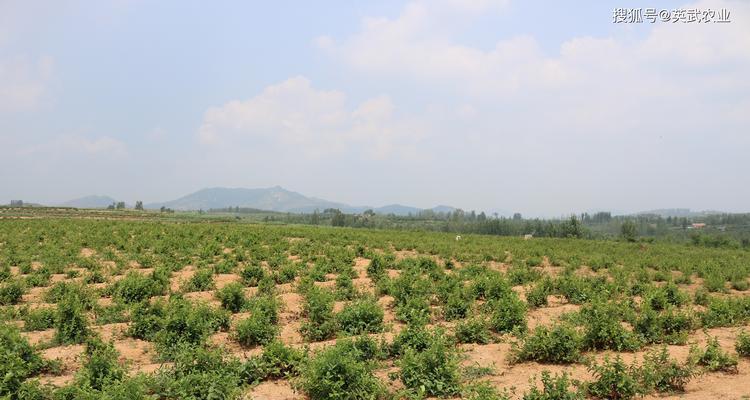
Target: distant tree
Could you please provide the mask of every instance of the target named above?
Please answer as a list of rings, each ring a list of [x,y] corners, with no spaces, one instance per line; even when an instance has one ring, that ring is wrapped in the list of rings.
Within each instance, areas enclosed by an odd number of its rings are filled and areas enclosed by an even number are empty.
[[[140,201],[136,201],[135,206],[135,210],[141,210],[141,212],[144,208],[143,207],[143,202],[139,200]]]
[[[125,202],[124,202],[121,201],[116,203],[116,209],[125,209]]]
[[[113,203],[107,206],[108,211],[109,210],[114,210],[116,207],[116,203]]]
[[[345,226],[346,222],[346,218],[344,214],[339,210],[335,208],[335,212],[333,212],[331,223],[332,226]]]
[[[621,236],[626,240],[630,242],[635,242],[638,236],[637,227],[635,222],[631,220],[626,220],[621,227]]]
[[[374,216],[375,214],[373,210],[372,209],[368,209],[363,212],[363,215],[370,217]]]
[[[517,212],[515,213],[514,213],[512,218],[513,218],[514,221],[519,221],[523,219],[522,214]]]

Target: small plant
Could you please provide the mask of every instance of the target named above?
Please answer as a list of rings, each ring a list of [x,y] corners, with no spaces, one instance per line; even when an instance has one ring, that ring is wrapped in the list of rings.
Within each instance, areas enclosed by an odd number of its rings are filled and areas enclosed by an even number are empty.
[[[613,362],[607,357],[602,364],[592,364],[589,368],[595,379],[594,381],[587,384],[586,389],[587,393],[591,396],[598,399],[617,400],[624,400],[631,399],[639,395],[644,395],[645,391],[639,380],[640,370],[636,365],[627,366],[618,355]]]
[[[134,271],[130,271],[125,277],[114,283],[112,285],[109,291],[115,301],[126,304],[130,304],[140,302],[146,300],[155,295],[161,294],[160,289],[153,279],[138,272]]]
[[[308,341],[318,341],[332,338],[336,331],[336,318],[333,312],[334,296],[330,291],[313,286],[305,295],[305,303],[303,307],[303,314],[307,319],[303,324],[301,328],[301,333]]]
[[[468,320],[460,321],[455,328],[455,335],[457,343],[470,343],[485,344],[490,343],[491,339],[492,339],[488,324],[484,319],[478,318],[473,318]]]
[[[582,400],[586,397],[579,389],[573,390],[572,386],[576,385],[576,382],[572,382],[566,373],[559,375],[551,376],[549,372],[545,370],[541,374],[541,388],[537,387],[536,382],[532,381],[533,383],[531,389],[523,395],[523,400]]]
[[[220,301],[223,308],[228,310],[233,313],[237,313],[245,307],[247,300],[244,291],[244,286],[237,282],[231,282],[215,293],[215,297]]]
[[[250,264],[241,270],[240,275],[246,285],[251,286],[257,286],[263,277],[266,275],[264,269],[260,265],[254,264]]]
[[[196,271],[194,275],[183,285],[182,289],[184,292],[188,292],[205,291],[213,289],[215,285],[213,277],[213,271],[208,268],[203,268]]]
[[[23,317],[24,325],[23,329],[26,331],[36,331],[49,329],[53,327],[55,322],[56,309],[49,307],[44,307],[28,311]]]
[[[55,318],[55,329],[56,327],[55,341],[63,344],[82,343],[89,337],[91,333],[88,327],[88,321],[78,297],[71,293],[59,301],[58,300],[57,311]]]
[[[508,392],[507,389],[501,392],[498,389],[488,382],[484,381],[479,381],[481,382],[472,383],[465,386],[462,390],[462,399],[473,400],[510,400],[512,398],[512,393]]]
[[[525,332],[527,328],[526,321],[526,305],[514,292],[504,297],[491,301],[486,304],[492,313],[490,319],[490,326],[492,330],[498,333],[507,333],[515,331]]]
[[[704,366],[709,371],[714,372],[719,371],[733,374],[738,372],[737,366],[738,362],[737,357],[731,355],[723,350],[719,344],[718,338],[714,337],[709,339],[706,348],[702,350],[695,346],[691,347],[691,359],[695,361],[698,365]]]
[[[743,330],[738,334],[735,345],[735,349],[740,356],[746,357],[750,357],[750,334]]]
[[[301,386],[312,400],[371,400],[381,398],[385,391],[380,382],[372,372],[372,365],[360,359],[357,352],[345,342],[340,342],[335,345],[315,355],[307,365],[303,372]]]
[[[352,335],[356,335],[364,333],[375,333],[383,331],[383,325],[384,311],[376,301],[372,298],[368,297],[354,302],[348,305],[336,315],[339,328],[345,333]]]
[[[460,378],[458,358],[456,352],[448,343],[441,331],[436,331],[432,336],[426,348],[418,352],[412,349],[407,349],[399,363],[401,380],[406,387],[416,391],[420,394],[435,396],[446,396],[458,393],[460,386]]]
[[[663,393],[684,392],[686,384],[697,374],[692,363],[688,362],[682,366],[670,357],[666,346],[662,346],[660,350],[656,350],[648,353],[644,356],[644,362],[641,375],[645,386],[656,390]]]
[[[16,304],[20,302],[22,297],[25,292],[25,287],[23,283],[20,279],[10,279],[0,284],[0,305],[9,305]]]
[[[42,358],[19,332],[16,328],[8,324],[0,324],[0,378],[0,395],[4,398],[14,399],[17,392],[21,387],[25,379],[41,372],[44,368],[45,364]]]
[[[125,371],[118,359],[118,354],[112,343],[106,343],[96,338],[92,338],[87,341],[84,359],[82,369],[77,373],[76,382],[96,390],[101,390],[105,387],[124,378]]]
[[[517,361],[535,361],[545,363],[564,364],[577,362],[580,358],[580,352],[582,345],[582,339],[579,333],[573,328],[565,324],[558,324],[550,329],[544,326],[537,326],[534,331],[525,337],[522,345],[516,348],[514,356]]]
[[[162,315],[155,320],[147,317],[144,322],[154,323],[152,326],[139,326],[147,332],[148,328],[159,330],[151,333],[158,352],[165,359],[171,359],[179,352],[188,347],[195,347],[204,343],[208,335],[220,329],[226,329],[229,325],[229,315],[227,311],[214,309],[202,303],[193,303],[176,296],[168,301],[161,311]]]
[[[264,347],[262,355],[250,358],[242,365],[242,375],[245,381],[252,384],[259,382],[266,379],[277,379],[286,378],[299,375],[303,360],[305,356],[303,352],[287,346],[278,341],[272,341]]]
[[[279,330],[278,326],[271,321],[265,313],[254,311],[249,317],[239,322],[236,327],[234,337],[238,342],[244,346],[262,345],[271,342],[276,336]]]
[[[339,300],[350,300],[354,299],[357,294],[357,290],[354,286],[352,278],[350,273],[340,273],[337,277],[335,283],[336,298]]]

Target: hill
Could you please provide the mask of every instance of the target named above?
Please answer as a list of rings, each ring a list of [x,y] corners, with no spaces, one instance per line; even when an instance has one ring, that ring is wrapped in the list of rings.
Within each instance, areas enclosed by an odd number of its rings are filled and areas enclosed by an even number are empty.
[[[107,196],[93,195],[83,197],[67,201],[59,205],[66,207],[85,208],[105,208],[110,205],[116,202],[114,198]]]

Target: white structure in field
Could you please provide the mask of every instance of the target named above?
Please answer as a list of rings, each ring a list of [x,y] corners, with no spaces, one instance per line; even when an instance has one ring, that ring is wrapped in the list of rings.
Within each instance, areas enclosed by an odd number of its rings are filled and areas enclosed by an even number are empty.
[[[523,236],[524,240],[529,240],[533,238],[533,234],[526,234]]]
[[[461,240],[461,236],[459,235],[457,235],[455,239],[456,241],[460,241]]]

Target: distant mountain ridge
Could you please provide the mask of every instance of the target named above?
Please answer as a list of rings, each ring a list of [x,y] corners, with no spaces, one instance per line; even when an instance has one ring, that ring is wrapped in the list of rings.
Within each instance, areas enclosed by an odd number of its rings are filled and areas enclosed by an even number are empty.
[[[108,196],[98,195],[91,195],[67,201],[59,205],[66,207],[85,208],[106,208],[117,201],[113,198]]]
[[[635,215],[658,215],[665,218],[668,217],[698,217],[710,215],[725,214],[726,212],[714,210],[693,211],[688,208],[672,208],[668,209],[658,209],[639,212]]]
[[[381,207],[357,206],[306,196],[294,191],[290,191],[279,186],[266,188],[226,188],[222,187],[206,188],[171,201],[151,203],[144,206],[148,209],[157,209],[164,207],[182,211],[193,210],[205,210],[232,207],[245,207],[271,211],[301,213],[311,213],[317,210],[321,211],[331,208],[335,208],[347,213],[360,213],[371,208],[375,213],[401,215],[415,214],[424,210],[419,208],[397,204],[388,205]],[[446,212],[456,210],[449,206],[438,206],[431,210],[438,212]]]

